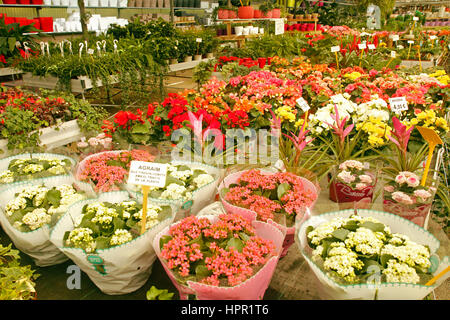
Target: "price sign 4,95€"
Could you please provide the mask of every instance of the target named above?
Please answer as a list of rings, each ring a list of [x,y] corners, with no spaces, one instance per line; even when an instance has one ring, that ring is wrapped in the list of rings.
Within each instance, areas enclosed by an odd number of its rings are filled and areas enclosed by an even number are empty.
[[[405,98],[406,97],[396,97],[394,98],[390,98],[389,101],[391,108],[392,111],[396,113],[401,113],[401,111],[409,110],[408,109],[408,104]]]

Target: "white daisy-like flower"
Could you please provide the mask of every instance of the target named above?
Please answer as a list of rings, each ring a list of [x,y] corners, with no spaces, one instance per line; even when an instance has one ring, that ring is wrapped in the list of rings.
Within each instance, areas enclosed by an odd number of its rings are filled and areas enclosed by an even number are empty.
[[[197,185],[198,189],[199,188],[212,182],[213,180],[214,182],[214,177],[213,177],[209,174],[201,174],[194,178],[193,182]]]
[[[14,179],[13,172],[9,170],[6,170],[0,173],[0,183],[10,183],[14,182]]]
[[[131,241],[133,238],[130,232],[124,229],[116,229],[114,233],[110,240],[110,244],[111,246],[120,245],[127,242]]]
[[[416,270],[405,263],[401,263],[392,259],[387,262],[387,268],[384,269],[382,273],[386,276],[386,282],[395,282],[412,283],[416,284],[420,281],[420,277],[417,275]]]
[[[31,230],[35,230],[51,222],[51,216],[47,214],[47,213],[46,209],[42,208],[38,208],[30,212],[29,212],[23,216],[22,220],[23,224],[27,225]]]
[[[84,249],[87,253],[91,253],[95,251],[96,246],[96,242],[94,240],[92,236],[93,232],[91,229],[87,228],[76,228],[70,232],[68,237],[66,241],[67,245],[76,247]]]
[[[352,249],[359,253],[366,255],[372,255],[379,254],[381,249],[383,245],[383,241],[379,239],[373,231],[364,227],[360,227],[354,232],[350,232],[347,236],[344,242],[348,249]]]
[[[169,199],[174,200],[178,199],[183,198],[184,195],[186,191],[186,187],[180,185],[175,183],[170,183],[163,192],[160,197],[162,199]]]

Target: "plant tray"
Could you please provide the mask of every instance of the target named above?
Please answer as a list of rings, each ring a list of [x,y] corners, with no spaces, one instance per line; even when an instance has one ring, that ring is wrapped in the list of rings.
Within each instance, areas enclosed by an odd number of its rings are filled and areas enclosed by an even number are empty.
[[[402,60],[401,64],[399,65],[404,66],[409,68],[417,66],[420,66],[420,63],[422,64],[422,68],[425,69],[429,68],[434,67],[434,60],[424,60],[420,62],[420,61],[418,60]]]
[[[22,71],[14,68],[10,68],[6,67],[7,68],[0,68],[0,76],[5,76],[19,74],[23,73]]]
[[[44,77],[34,76],[30,73],[25,73],[23,76],[23,85],[26,86],[42,88],[49,89],[55,89],[58,85],[58,77],[48,76]],[[94,88],[93,81],[89,77],[81,76],[76,79],[73,79],[70,81],[71,91],[75,93],[83,93],[87,90]],[[118,82],[117,76],[111,75],[110,78],[110,83],[113,84]],[[96,84],[99,88],[103,85],[101,80],[97,80]]]
[[[41,141],[40,146],[44,147],[49,150],[65,145],[78,140],[83,135],[79,127],[76,119],[61,124],[45,128],[39,130],[40,134],[40,139]],[[0,142],[0,149],[4,152],[8,152],[7,146],[8,140],[3,138]]]

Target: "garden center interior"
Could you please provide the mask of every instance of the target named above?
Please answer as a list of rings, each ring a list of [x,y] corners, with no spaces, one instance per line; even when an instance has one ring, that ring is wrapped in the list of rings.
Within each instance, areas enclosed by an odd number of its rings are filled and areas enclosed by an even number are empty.
[[[428,0],[84,0],[0,0],[0,300],[450,300],[450,149],[450,1]]]

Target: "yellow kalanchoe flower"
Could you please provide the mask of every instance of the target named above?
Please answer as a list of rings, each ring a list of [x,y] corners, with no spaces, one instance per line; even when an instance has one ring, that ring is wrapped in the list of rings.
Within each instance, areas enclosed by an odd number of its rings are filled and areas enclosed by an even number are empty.
[[[345,74],[344,77],[349,79],[353,81],[361,77],[362,76],[361,73],[354,71],[355,72]]]
[[[368,135],[368,140],[369,144],[373,147],[381,147],[387,143],[388,139],[388,135],[390,135],[392,128],[384,122],[379,119],[374,118],[370,117],[367,121],[356,124],[356,129],[365,131]]]
[[[296,114],[294,113],[292,108],[289,106],[284,105],[284,106],[279,107],[275,112],[277,116],[281,117],[283,120],[287,120],[291,122],[294,122],[296,118]]]

